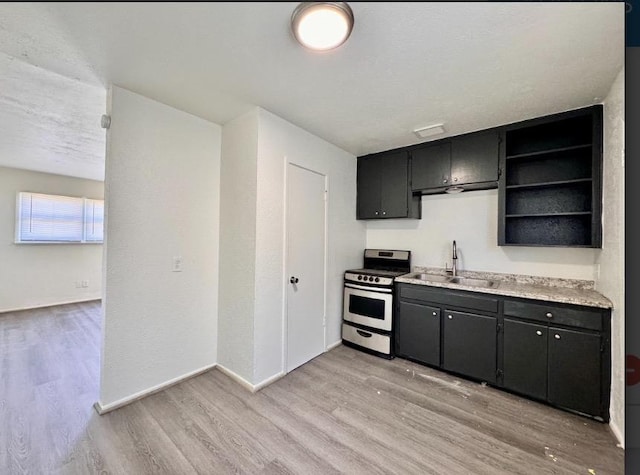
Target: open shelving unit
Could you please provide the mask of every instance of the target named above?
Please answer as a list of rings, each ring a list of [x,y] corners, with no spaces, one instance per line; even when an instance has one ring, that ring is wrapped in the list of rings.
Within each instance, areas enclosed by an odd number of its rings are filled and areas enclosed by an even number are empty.
[[[602,133],[602,105],[587,108],[510,125],[504,129],[504,146],[501,151],[501,175],[499,185],[500,200],[499,245],[532,246],[601,247],[601,195]]]

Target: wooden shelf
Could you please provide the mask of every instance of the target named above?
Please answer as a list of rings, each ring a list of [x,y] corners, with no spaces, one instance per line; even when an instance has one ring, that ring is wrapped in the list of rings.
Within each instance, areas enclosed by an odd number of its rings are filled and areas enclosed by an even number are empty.
[[[567,247],[601,247],[601,178],[602,156],[602,106],[593,106],[583,109],[557,114],[510,126],[504,133],[504,154],[501,160],[501,168],[505,172],[499,185],[500,212],[498,240],[499,245]]]
[[[524,158],[534,158],[555,153],[558,153],[583,149],[587,149],[593,146],[590,142],[589,144],[582,144],[573,146],[556,148],[552,149],[520,154],[514,155],[507,155],[506,158],[508,160]]]
[[[593,214],[589,210],[584,212],[571,212],[549,213],[522,214],[509,214],[505,215],[505,218],[520,218],[551,217],[574,216],[587,216]]]
[[[582,179],[565,180],[545,182],[524,184],[508,185],[506,187],[507,190],[514,189],[540,188],[569,185],[592,182],[592,178],[580,178]]]

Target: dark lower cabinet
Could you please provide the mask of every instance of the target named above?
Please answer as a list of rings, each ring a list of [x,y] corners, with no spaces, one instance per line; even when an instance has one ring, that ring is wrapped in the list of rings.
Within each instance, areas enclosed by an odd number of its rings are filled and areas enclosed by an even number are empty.
[[[602,341],[600,335],[584,332],[550,327],[548,343],[548,401],[554,404],[588,414],[596,415],[601,413],[601,375]]]
[[[503,387],[516,392],[543,400],[547,398],[547,356],[548,328],[542,325],[528,323],[504,318],[504,342]]]
[[[496,365],[497,321],[496,317],[445,310],[443,322],[443,369],[463,374],[484,381],[492,383],[496,383]]]
[[[429,365],[440,366],[440,308],[405,302],[400,302],[398,316],[396,323],[396,355],[412,359]]]
[[[609,422],[609,412],[611,351],[610,346],[610,309],[511,297],[499,297],[478,292],[438,288],[429,286],[398,283],[394,318],[396,334],[396,355],[494,385],[550,404]]]

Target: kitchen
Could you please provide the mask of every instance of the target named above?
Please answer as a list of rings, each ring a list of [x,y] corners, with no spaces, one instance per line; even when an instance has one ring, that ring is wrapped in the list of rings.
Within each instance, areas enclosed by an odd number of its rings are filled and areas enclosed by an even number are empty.
[[[171,104],[160,88],[135,87],[136,81],[124,73],[111,91],[109,140],[110,149],[107,159],[107,244],[109,251],[106,278],[103,383],[100,398],[103,409],[112,409],[170,381],[215,365],[234,374],[254,391],[282,377],[288,370],[283,364],[285,294],[291,274],[283,265],[285,157],[295,158],[297,165],[322,172],[328,179],[326,259],[326,316],[325,349],[341,341],[343,279],[345,270],[362,267],[363,249],[406,249],[412,252],[412,265],[442,268],[451,264],[451,244],[456,239],[459,269],[598,281],[603,293],[614,302],[612,341],[612,419],[624,435],[623,292],[620,287],[619,266],[623,266],[621,248],[607,240],[622,227],[621,198],[615,185],[622,173],[618,161],[623,145],[619,120],[623,117],[624,77],[622,66],[621,12],[613,11],[612,27],[599,33],[618,40],[617,56],[597,49],[603,42],[594,40],[591,50],[603,62],[600,70],[586,60],[588,76],[599,79],[598,96],[591,94],[592,86],[575,98],[574,87],[554,78],[554,87],[539,95],[533,93],[545,80],[504,80],[495,87],[469,91],[465,106],[451,104],[456,91],[471,87],[468,80],[451,77],[451,90],[445,93],[442,79],[420,100],[440,115],[449,110],[467,110],[455,115],[425,117],[424,108],[406,121],[403,131],[383,142],[377,119],[395,115],[389,97],[371,103],[339,148],[305,131],[328,135],[327,128],[298,113],[279,118],[265,100],[264,106],[230,118],[211,120],[224,126],[205,126],[187,114],[181,114],[127,90]],[[422,219],[399,219],[362,222],[354,219],[356,204],[356,156],[421,143],[411,130],[442,120],[448,137],[604,102],[604,218],[612,225],[603,227],[603,249],[498,247],[498,189],[422,196]],[[508,19],[528,33],[506,43],[495,37],[491,46],[510,44],[500,50],[502,65],[511,60],[512,74],[526,63],[516,51],[530,42],[527,24],[556,31],[558,37],[568,37],[565,23],[575,15],[570,10],[557,17],[542,14],[536,22],[501,4],[497,14],[482,12],[482,8],[459,4],[450,20],[471,35],[473,19],[481,14],[496,29]],[[146,211],[159,206],[169,210],[193,209],[206,218],[206,235],[184,237],[173,223],[165,223]],[[380,43],[381,32],[367,30],[365,19],[376,11],[372,4],[353,5],[357,26],[342,52],[358,42],[359,27],[380,53],[398,49]],[[440,57],[442,71],[448,71],[447,55],[461,54],[459,62],[483,72],[487,56],[475,50],[465,54],[457,42]],[[419,5],[404,5],[404,25],[411,25],[411,17],[424,18],[439,35],[444,12],[437,9],[422,12]],[[66,7],[64,24],[78,37],[88,38],[82,8]],[[329,97],[308,98],[308,89],[279,92],[284,104],[314,100],[319,114]],[[545,74],[561,66],[577,44],[568,40],[558,50]],[[183,273],[171,274],[159,260],[182,254],[185,264]],[[317,85],[311,76],[320,72],[292,43],[300,62],[309,67],[302,82]],[[139,142],[146,129],[153,126],[165,140],[162,145]],[[388,89],[398,78],[383,75],[396,65],[391,58],[375,88]],[[160,8],[162,22],[181,17],[170,5]],[[577,59],[570,83],[587,75],[582,62]],[[218,160],[218,169],[196,154],[199,147]],[[201,224],[184,216],[175,221],[184,229]],[[192,101],[190,112],[205,117],[210,113]],[[393,7],[384,4],[376,15],[394,17]],[[205,97],[223,104],[230,100],[214,91]],[[111,25],[118,15],[97,5]],[[414,60],[425,52],[403,51],[405,61]],[[342,111],[327,121],[340,129]],[[278,93],[279,81],[271,81],[263,87]],[[182,164],[171,161],[181,147]],[[274,15],[264,5],[255,7],[264,14]],[[330,54],[312,58],[330,63]],[[280,5],[288,17],[294,6]],[[412,98],[403,98],[403,108],[410,108]],[[223,6],[244,18],[238,7]],[[152,235],[163,235],[163,242],[148,239]],[[98,49],[89,41],[86,54]],[[486,114],[493,101],[500,106]],[[128,242],[127,248],[109,243]],[[282,74],[272,70],[273,77],[282,79]],[[132,16],[143,6],[132,6]],[[251,45],[260,51],[259,39]],[[133,196],[138,206],[130,210]],[[199,315],[213,315],[206,322]],[[216,54],[225,57],[218,44]],[[574,33],[582,31],[577,21]],[[501,74],[493,70],[493,81]],[[411,70],[413,62],[402,67]]]

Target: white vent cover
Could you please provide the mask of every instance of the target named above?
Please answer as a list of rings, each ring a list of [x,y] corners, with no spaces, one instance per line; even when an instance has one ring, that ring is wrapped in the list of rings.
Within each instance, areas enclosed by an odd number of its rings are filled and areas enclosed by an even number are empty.
[[[413,132],[416,136],[420,138],[424,138],[436,135],[443,134],[445,131],[443,124],[437,124],[431,125],[413,130]]]

